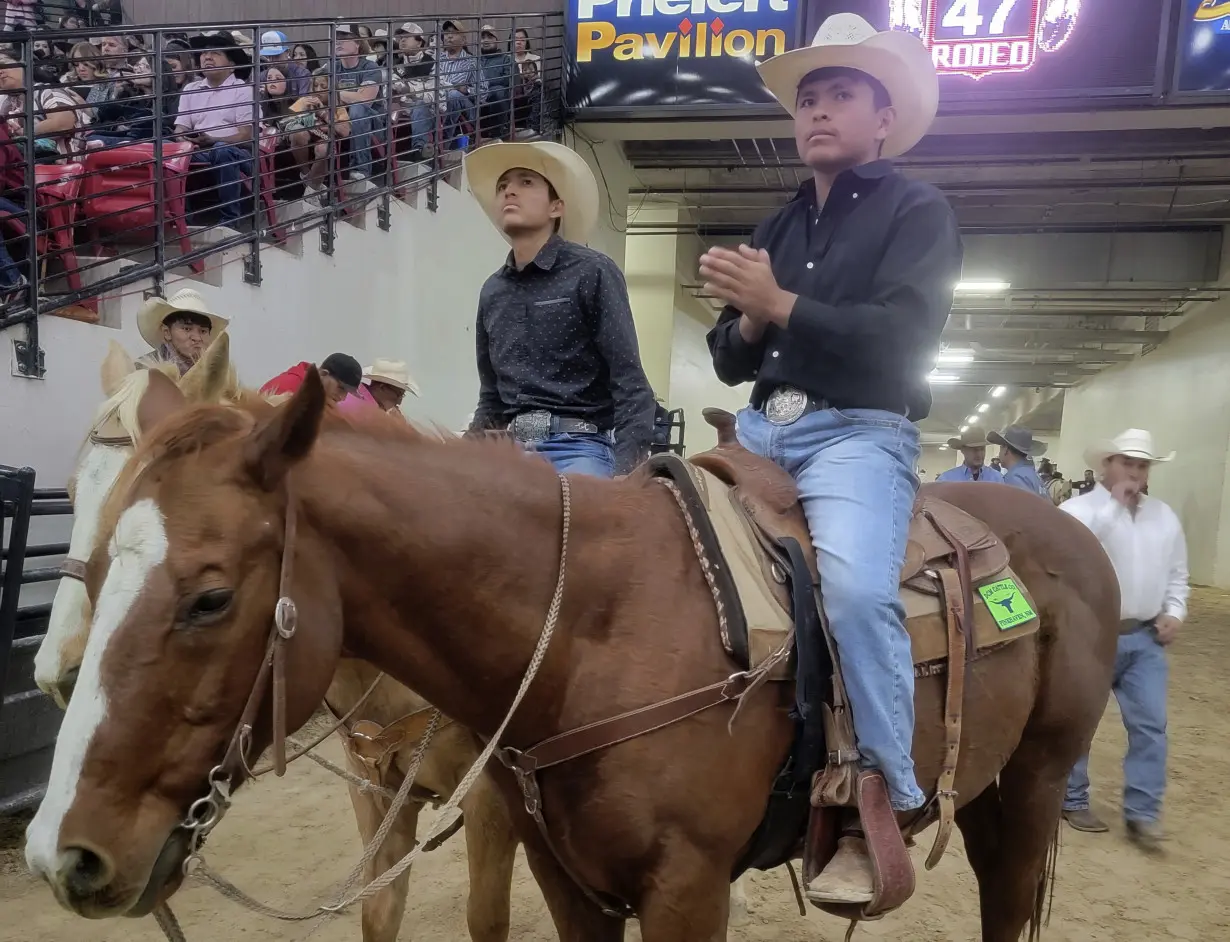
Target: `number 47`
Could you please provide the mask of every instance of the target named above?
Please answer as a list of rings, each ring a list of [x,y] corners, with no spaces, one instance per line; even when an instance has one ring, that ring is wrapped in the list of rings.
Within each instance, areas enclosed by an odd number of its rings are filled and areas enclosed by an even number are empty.
[[[979,13],[981,0],[954,0],[942,20],[942,26],[946,28],[961,28],[964,36],[977,36],[985,18]],[[1005,31],[1007,18],[1019,0],[999,0],[998,6],[990,21],[989,34],[993,36],[1002,35]]]

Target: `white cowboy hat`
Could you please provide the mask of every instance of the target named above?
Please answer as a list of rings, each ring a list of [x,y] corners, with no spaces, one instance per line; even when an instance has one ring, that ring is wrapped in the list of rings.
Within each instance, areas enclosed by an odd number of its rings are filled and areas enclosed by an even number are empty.
[[[1105,459],[1117,455],[1159,463],[1169,462],[1176,456],[1174,451],[1164,455],[1155,451],[1154,441],[1151,433],[1145,430],[1132,428],[1121,433],[1113,439],[1096,443],[1085,451],[1085,458],[1087,465],[1095,469],[1099,468]]]
[[[208,318],[211,324],[211,340],[229,324],[229,320],[215,313],[200,294],[192,289],[183,289],[169,298],[155,297],[146,301],[137,313],[137,324],[140,335],[150,347],[157,349],[163,343],[162,326],[167,317],[178,312],[197,314]]]
[[[523,168],[536,172],[548,180],[564,203],[565,207],[559,234],[567,240],[584,244],[598,219],[600,199],[597,182],[590,167],[580,155],[563,145],[552,142],[514,142],[484,145],[468,153],[464,160],[467,187],[496,227],[503,233],[496,189],[500,177],[509,170]]]
[[[811,44],[770,58],[757,66],[764,84],[793,117],[796,110],[797,89],[803,78],[815,70],[826,68],[842,68],[860,71],[876,79],[886,90],[897,115],[881,150],[884,157],[894,157],[906,153],[923,138],[937,113],[939,96],[938,79],[930,52],[917,37],[899,30],[877,32],[864,18],[852,13],[839,13],[829,17],[822,23]]]
[[[412,378],[404,361],[397,361],[381,358],[377,358],[372,366],[364,367],[363,373],[364,379],[383,383],[410,393],[416,396],[420,395],[419,388]]]

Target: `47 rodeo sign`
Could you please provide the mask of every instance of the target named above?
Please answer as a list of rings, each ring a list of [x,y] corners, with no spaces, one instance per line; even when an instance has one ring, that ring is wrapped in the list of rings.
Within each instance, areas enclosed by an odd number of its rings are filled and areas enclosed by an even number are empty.
[[[569,0],[568,32],[572,57],[570,64],[568,98],[573,107],[637,107],[764,103],[773,101],[757,75],[754,63],[792,48],[797,31],[799,0]]]

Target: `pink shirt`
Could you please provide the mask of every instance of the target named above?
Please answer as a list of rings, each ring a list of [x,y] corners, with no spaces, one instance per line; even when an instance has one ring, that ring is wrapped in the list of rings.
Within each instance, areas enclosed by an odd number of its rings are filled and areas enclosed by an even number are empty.
[[[181,94],[176,125],[194,132],[205,132],[228,137],[233,136],[240,125],[251,127],[254,116],[255,105],[252,85],[238,80],[232,73],[217,87],[210,86],[207,80],[202,79],[186,84]]]
[[[343,413],[360,412],[370,408],[380,408],[365,385],[360,385],[355,393],[349,394],[337,404],[338,410]]]

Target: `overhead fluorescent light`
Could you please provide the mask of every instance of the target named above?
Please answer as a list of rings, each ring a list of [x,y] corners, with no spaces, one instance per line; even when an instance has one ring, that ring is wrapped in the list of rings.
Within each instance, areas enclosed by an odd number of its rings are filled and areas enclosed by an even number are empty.
[[[985,414],[989,410],[990,406],[988,403],[982,403],[977,407],[977,412],[981,414]]]
[[[969,425],[962,425],[959,430],[960,433],[963,434],[969,430]]]
[[[942,444],[938,445],[938,450],[947,450],[949,446],[945,443],[940,443]]]
[[[1001,385],[992,389],[990,395],[994,398],[1001,398],[1007,391],[1007,387]]]
[[[1011,284],[1007,281],[988,279],[986,280],[971,280],[958,282],[954,289],[959,292],[968,292],[991,293],[1007,291],[1011,288]]]
[[[971,425],[975,424],[979,422],[979,416],[975,414],[967,417],[966,422]]]
[[[967,349],[952,348],[943,350],[937,354],[936,363],[940,365],[947,365],[964,364],[972,362],[975,357],[974,351]]]
[[[934,369],[927,377],[929,383],[936,384],[954,384],[959,382],[960,378],[957,374],[942,372]]]

